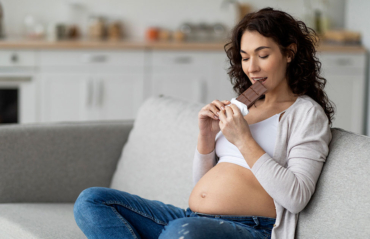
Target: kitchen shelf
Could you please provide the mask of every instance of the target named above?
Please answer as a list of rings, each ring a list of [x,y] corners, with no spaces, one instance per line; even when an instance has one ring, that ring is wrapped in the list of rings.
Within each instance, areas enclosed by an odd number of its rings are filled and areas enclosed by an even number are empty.
[[[98,50],[105,49],[119,49],[134,50],[138,49],[149,50],[192,50],[215,51],[224,51],[224,46],[227,42],[176,42],[168,41],[170,42],[158,41],[153,42],[145,41],[123,40],[118,40],[112,41],[106,40],[97,41],[90,40],[58,41],[35,40],[17,39],[6,39],[0,41],[0,49],[16,49],[31,50],[38,49],[49,50],[47,49],[61,50],[66,49],[73,50],[94,49]],[[333,52],[362,53],[367,51],[363,46],[351,45],[332,45],[323,43],[317,48],[318,52]]]

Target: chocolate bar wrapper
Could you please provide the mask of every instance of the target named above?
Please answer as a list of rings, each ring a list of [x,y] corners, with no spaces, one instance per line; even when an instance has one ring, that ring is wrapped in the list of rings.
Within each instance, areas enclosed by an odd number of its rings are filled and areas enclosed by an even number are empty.
[[[240,110],[243,116],[247,115],[249,112],[247,105],[246,105],[243,103],[237,100],[235,99],[237,98],[233,98],[230,100],[231,104],[235,104]],[[228,107],[230,105],[229,103]]]

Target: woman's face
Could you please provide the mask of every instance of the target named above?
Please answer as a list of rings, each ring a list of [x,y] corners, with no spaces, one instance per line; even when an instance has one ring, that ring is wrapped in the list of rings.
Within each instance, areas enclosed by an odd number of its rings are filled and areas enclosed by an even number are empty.
[[[241,39],[241,49],[240,53],[242,58],[242,68],[244,72],[249,78],[253,85],[257,80],[261,80],[266,88],[270,91],[274,89],[278,86],[286,82],[286,72],[287,64],[291,59],[283,56],[277,43],[271,38],[264,37],[256,31],[245,31]]]

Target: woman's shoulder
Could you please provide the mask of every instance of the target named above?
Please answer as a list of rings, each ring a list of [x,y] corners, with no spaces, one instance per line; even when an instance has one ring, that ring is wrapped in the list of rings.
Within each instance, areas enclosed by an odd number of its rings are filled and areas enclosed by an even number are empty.
[[[310,125],[315,124],[320,125],[324,125],[328,124],[328,119],[323,108],[313,99],[307,95],[298,96],[298,97],[295,103],[286,111],[287,115],[285,122],[286,126],[291,127],[303,127],[303,125]]]
[[[299,96],[294,106],[291,110],[290,114],[287,121],[284,125],[291,139],[295,139],[292,141],[298,141],[305,140],[304,137],[311,137],[311,139],[322,140],[329,145],[331,138],[331,132],[328,118],[323,108],[313,99],[307,95]]]
[[[298,116],[302,116],[309,111],[318,111],[321,113],[325,114],[324,109],[313,99],[310,96],[306,95],[300,95],[302,96],[298,96],[296,102],[286,111],[290,110],[287,113]]]

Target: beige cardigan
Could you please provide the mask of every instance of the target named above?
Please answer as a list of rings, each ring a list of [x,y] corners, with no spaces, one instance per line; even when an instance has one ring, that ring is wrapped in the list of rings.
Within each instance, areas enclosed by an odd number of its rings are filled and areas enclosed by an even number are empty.
[[[329,144],[332,138],[331,131],[328,119],[322,107],[308,95],[298,96],[296,101],[286,110],[279,123],[276,143],[273,158],[266,153],[259,158],[253,166],[251,170],[264,189],[274,200],[277,215],[275,226],[272,231],[272,239],[287,239],[294,238],[299,212],[305,208],[315,190],[316,183],[320,175],[324,163],[329,152]],[[204,155],[199,153],[196,147],[193,165],[193,181],[194,185],[198,182],[201,177],[217,163],[217,157],[214,149],[211,153]]]

